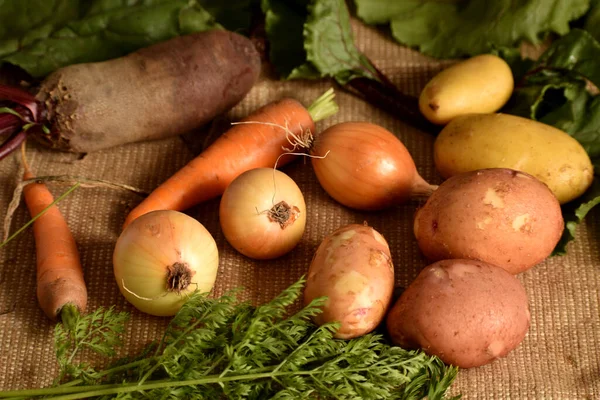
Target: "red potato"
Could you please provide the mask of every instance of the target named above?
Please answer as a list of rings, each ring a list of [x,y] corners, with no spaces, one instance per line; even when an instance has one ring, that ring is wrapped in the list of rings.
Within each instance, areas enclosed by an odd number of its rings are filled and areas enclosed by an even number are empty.
[[[102,62],[71,65],[60,69],[49,75],[41,84],[34,99],[25,92],[18,93],[15,88],[1,90],[1,95],[8,100],[14,100],[27,106],[31,115],[26,115],[30,120],[50,126],[51,134],[35,135],[52,148],[76,152],[89,152],[133,142],[164,138],[181,134],[200,127],[241,101],[258,79],[261,67],[260,57],[249,38],[224,30],[215,30],[177,37],[142,49],[123,57]]]
[[[364,335],[375,329],[383,319],[391,301],[394,284],[394,270],[388,245],[384,237],[374,229],[366,225],[351,224],[340,228],[325,238],[319,246],[310,265],[304,293],[304,304],[308,305],[314,299],[326,296],[327,300],[323,308],[323,312],[313,318],[318,325],[338,321],[341,325],[335,336],[336,338],[349,339]]]
[[[439,261],[425,268],[402,294],[390,311],[386,320],[387,329],[394,343],[405,348],[422,348],[426,353],[437,356],[446,363],[465,368],[480,366],[505,356],[519,345],[525,337],[530,323],[530,315],[527,296],[525,290],[517,278],[503,269],[480,261],[458,259]]]
[[[550,255],[562,235],[564,223],[559,202],[547,186],[537,179],[528,174],[509,169],[487,169],[456,175],[443,182],[422,207],[417,211],[414,222],[414,233],[421,251],[431,261],[459,258],[477,259],[499,266],[514,274],[522,272],[541,262]]]

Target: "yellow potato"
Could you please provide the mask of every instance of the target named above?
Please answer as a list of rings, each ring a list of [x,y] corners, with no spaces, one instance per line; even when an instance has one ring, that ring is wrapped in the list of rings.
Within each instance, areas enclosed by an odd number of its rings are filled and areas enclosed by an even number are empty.
[[[564,132],[551,126],[525,118],[504,114],[473,114],[458,117],[448,124],[437,137],[434,146],[434,162],[439,173],[446,178],[465,172],[488,168],[507,168],[522,171],[532,175],[547,185],[562,204],[574,199],[584,193],[591,184],[593,177],[593,166],[587,153],[577,141]]]
[[[457,116],[472,113],[488,113],[497,111],[507,102],[511,95],[514,87],[514,82],[511,69],[503,59],[493,55],[486,54],[471,58],[453,65],[442,71],[431,79],[421,93],[419,100],[419,107],[423,115],[434,124],[444,125]]]

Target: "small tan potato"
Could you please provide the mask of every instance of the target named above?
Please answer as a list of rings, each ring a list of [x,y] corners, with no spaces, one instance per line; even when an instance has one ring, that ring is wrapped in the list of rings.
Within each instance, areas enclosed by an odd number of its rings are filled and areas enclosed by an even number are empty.
[[[319,246],[310,265],[304,293],[304,304],[306,305],[316,298],[326,296],[327,300],[323,308],[323,312],[314,317],[315,323],[319,325],[336,321],[342,324],[334,337],[342,339],[350,339],[369,333],[377,327],[383,319],[391,301],[394,284],[394,270],[388,244],[382,235],[370,226],[351,224],[340,228],[325,238]]]
[[[465,368],[480,366],[505,356],[522,342],[529,328],[530,318],[527,295],[519,280],[502,269],[487,263],[477,261],[456,259],[439,261],[425,268],[402,294],[390,311],[386,319],[387,328],[393,343],[405,348],[422,348],[426,353],[437,356],[446,363]]]
[[[443,182],[416,213],[414,223],[414,233],[421,251],[431,261],[461,258],[476,259],[499,266],[513,274],[522,272],[541,262],[551,254],[562,234],[564,223],[559,203],[547,186],[530,175],[510,169],[486,169],[457,175]]]
[[[532,175],[548,185],[562,205],[582,195],[592,183],[593,175],[593,166],[587,153],[577,141],[564,132],[549,125],[525,118],[506,114],[473,114],[458,117],[451,121],[438,135],[434,144],[434,160],[436,168],[443,177],[447,178],[464,172],[487,168],[508,168],[523,171]]]
[[[423,115],[434,124],[445,125],[455,117],[470,113],[489,113],[497,111],[507,102],[511,95],[514,87],[513,73],[507,63],[499,57],[489,54],[483,54],[466,60],[453,65],[442,71],[430,80],[421,93],[419,100],[419,107]]]

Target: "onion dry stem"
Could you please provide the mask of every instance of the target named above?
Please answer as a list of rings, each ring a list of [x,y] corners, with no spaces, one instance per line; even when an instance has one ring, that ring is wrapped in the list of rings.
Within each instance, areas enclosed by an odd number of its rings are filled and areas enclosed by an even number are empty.
[[[296,206],[291,206],[285,201],[280,201],[271,208],[267,213],[270,221],[278,223],[282,229],[284,229],[295,222],[300,214],[300,209]]]
[[[195,273],[189,267],[187,263],[183,262],[175,262],[175,263],[167,267],[168,271],[167,278],[167,290],[179,294],[183,291],[185,291],[192,282],[192,278]]]

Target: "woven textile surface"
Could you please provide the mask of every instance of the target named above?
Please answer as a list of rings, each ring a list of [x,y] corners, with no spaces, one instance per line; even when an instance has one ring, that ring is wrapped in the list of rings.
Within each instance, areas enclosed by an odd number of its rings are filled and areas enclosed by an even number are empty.
[[[577,240],[569,246],[568,255],[552,258],[518,276],[528,293],[532,320],[528,334],[523,343],[505,358],[482,367],[461,371],[451,392],[462,393],[465,399],[600,399],[600,255],[598,248],[600,217],[596,209],[579,228]],[[243,296],[258,304],[269,300],[305,273],[316,248],[325,236],[344,224],[366,222],[384,235],[389,242],[395,267],[397,286],[407,286],[428,262],[420,255],[412,230],[412,219],[418,203],[413,202],[380,212],[355,212],[336,203],[320,188],[308,159],[302,159],[283,168],[298,184],[305,195],[308,217],[305,235],[296,249],[280,259],[269,261],[253,261],[239,254],[227,243],[219,228],[217,198],[186,211],[205,225],[218,243],[220,254],[220,265],[214,294],[219,295],[232,288],[244,286]],[[0,251],[0,311],[6,311],[0,318],[0,390],[40,387],[51,384],[57,370],[53,346],[53,325],[38,308],[35,291],[35,249],[31,230],[27,230]],[[111,305],[131,313],[122,353],[135,351],[151,340],[159,337],[168,320],[139,313],[120,294],[112,273],[112,252],[127,211],[141,200],[140,196],[126,191],[96,186],[79,188],[59,204],[79,245],[89,294],[88,310]],[[74,154],[54,152],[32,143],[28,148],[28,161],[36,175],[71,175],[125,184],[150,191],[189,161],[194,155],[188,143],[180,137],[159,141],[133,144],[89,154],[82,158]],[[417,95],[428,80],[447,64],[399,46],[382,33],[354,22],[355,37],[358,47],[404,92]],[[342,121],[370,121],[381,125],[396,134],[410,151],[422,176],[431,183],[442,182],[434,169],[432,153],[433,137],[337,88],[339,114],[317,124],[318,130]],[[244,100],[224,117],[235,121],[269,101],[291,95],[307,105],[333,84],[327,81],[277,81],[267,71]],[[0,161],[0,210],[8,208],[20,172],[16,156]],[[13,218],[11,232],[30,220],[22,201]],[[50,190],[57,196],[68,188],[68,184],[48,183]],[[210,129],[195,132],[196,144],[202,144]]]

